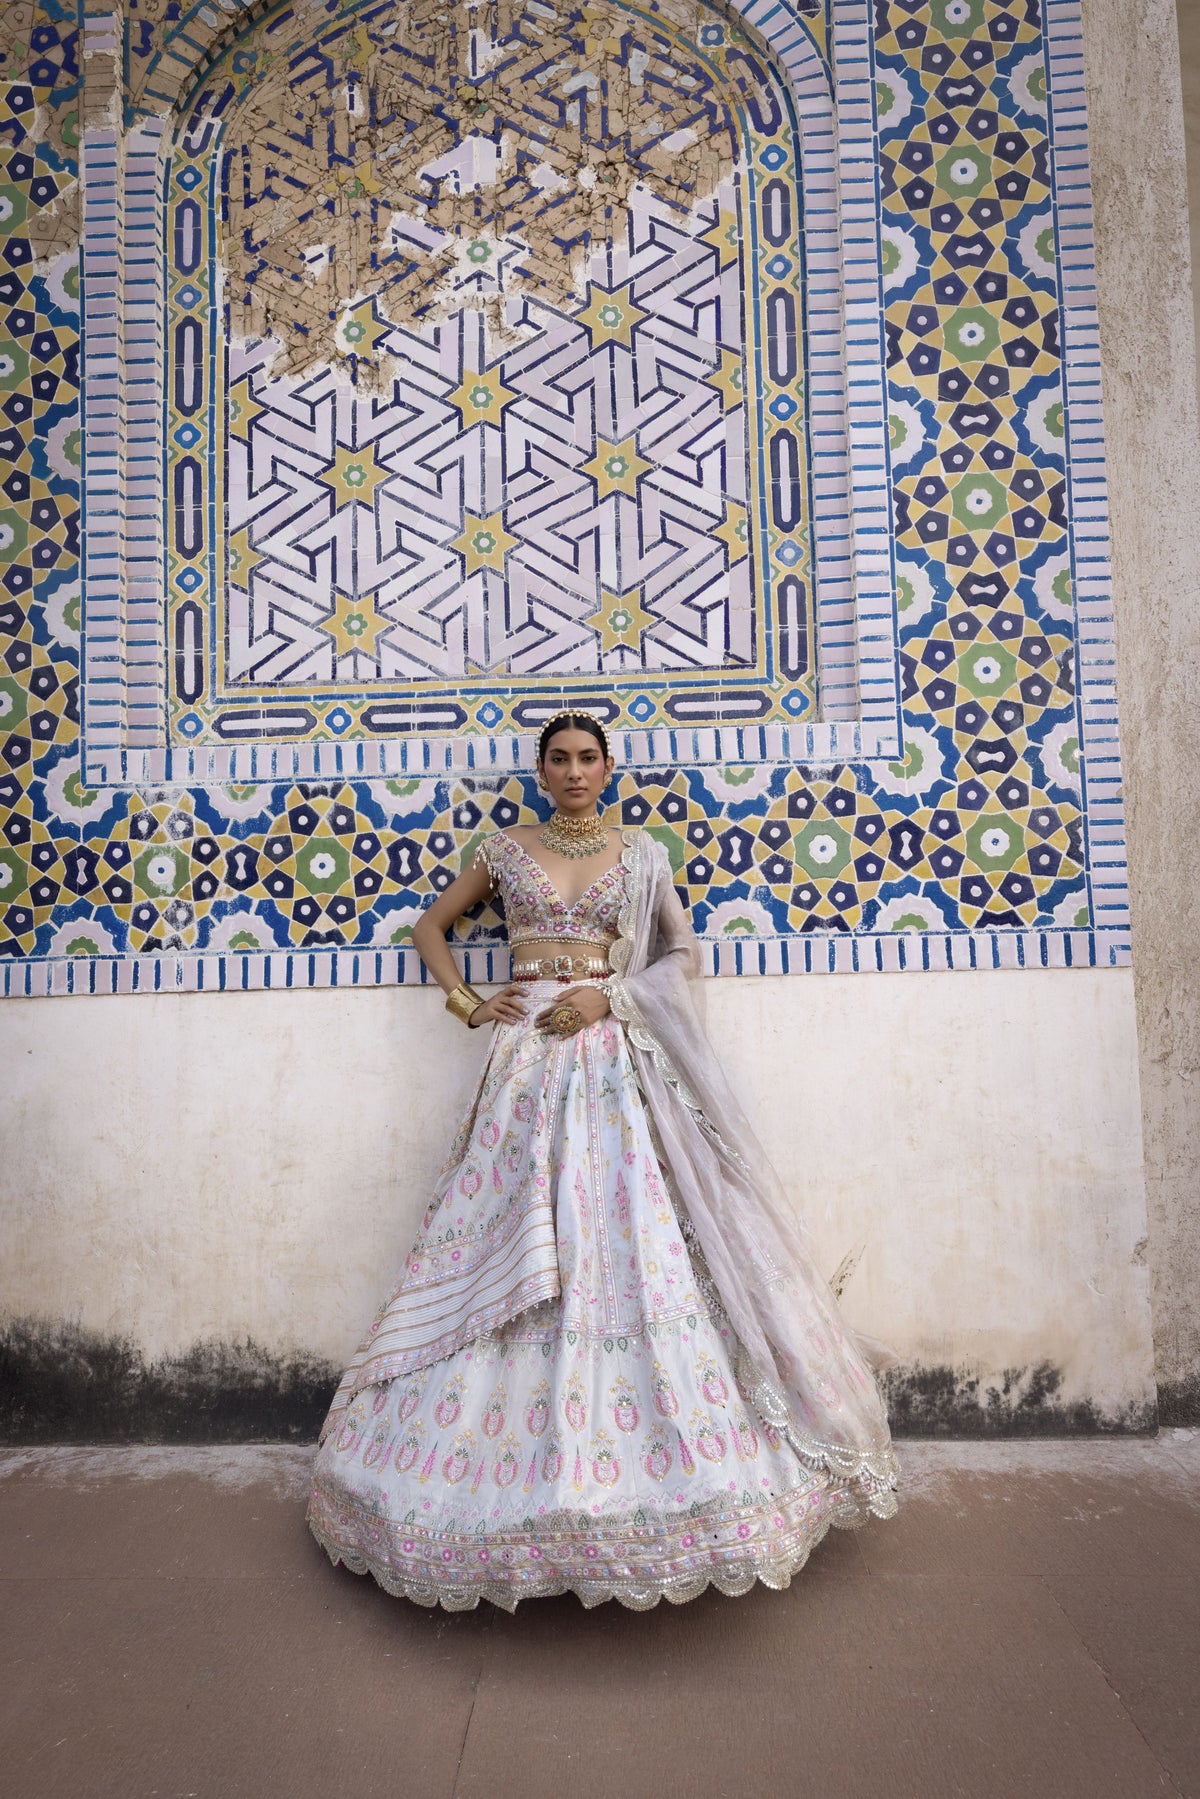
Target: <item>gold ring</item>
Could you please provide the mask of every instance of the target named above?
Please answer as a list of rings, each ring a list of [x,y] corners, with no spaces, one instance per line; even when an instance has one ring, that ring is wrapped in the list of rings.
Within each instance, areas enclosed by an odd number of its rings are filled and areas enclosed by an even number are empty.
[[[582,1023],[582,1015],[574,1005],[565,1004],[557,1007],[552,1013],[550,1023],[552,1028],[556,1033],[565,1037],[578,1031]]]

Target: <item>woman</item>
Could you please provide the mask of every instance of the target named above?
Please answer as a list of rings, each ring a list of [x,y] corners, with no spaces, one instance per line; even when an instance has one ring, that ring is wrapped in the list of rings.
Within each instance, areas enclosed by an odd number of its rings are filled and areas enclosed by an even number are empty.
[[[661,846],[640,831],[606,828],[596,807],[614,766],[602,725],[577,710],[552,717],[539,738],[538,780],[557,808],[548,824],[492,834],[470,867],[422,914],[413,940],[455,1015],[473,1029],[496,1027],[477,1093],[453,1144],[404,1271],[342,1380],[321,1435],[308,1519],[331,1558],[418,1602],[462,1610],[486,1598],[510,1610],[524,1597],[575,1591],[588,1606],[613,1596],[634,1609],[692,1598],[711,1582],[732,1595],[756,1581],[783,1588],[831,1525],[850,1526],[894,1512],[896,1473],[882,1402],[865,1360],[799,1239],[781,1188],[726,1084],[699,1022],[700,958]],[[498,890],[514,959],[512,984],[485,1000],[462,982],[445,935],[459,917]]]

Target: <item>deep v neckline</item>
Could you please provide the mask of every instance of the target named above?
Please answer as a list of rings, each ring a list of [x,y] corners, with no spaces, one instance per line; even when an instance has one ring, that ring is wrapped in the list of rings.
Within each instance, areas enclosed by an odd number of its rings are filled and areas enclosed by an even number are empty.
[[[533,868],[537,870],[543,881],[553,894],[565,913],[571,914],[579,907],[597,885],[609,875],[622,869],[623,865],[623,850],[617,861],[597,875],[580,893],[575,902],[568,902],[557,888],[547,871],[518,838],[511,837],[507,840],[512,843]]]

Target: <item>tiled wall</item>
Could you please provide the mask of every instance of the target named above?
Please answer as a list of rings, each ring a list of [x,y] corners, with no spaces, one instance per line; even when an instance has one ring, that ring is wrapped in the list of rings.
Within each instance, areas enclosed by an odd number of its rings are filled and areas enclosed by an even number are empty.
[[[513,229],[437,227],[460,251],[433,319],[388,314],[378,242],[365,301],[328,309],[336,372],[266,365],[262,346],[230,347],[217,268],[227,170],[205,120],[249,120],[267,74],[295,99],[322,45],[325,97],[345,91],[344,62],[385,52],[391,7],[330,4],[305,13],[147,7],[130,0],[125,16],[48,4],[5,8],[4,185],[0,185],[3,493],[0,939],[8,991],[34,993],[396,981],[420,976],[406,936],[416,909],[452,877],[480,831],[536,815],[529,731],[569,693],[612,713],[623,763],[611,804],[666,842],[717,972],[1114,964],[1129,959],[1083,85],[1075,0],[903,0],[811,6],[581,8],[572,17],[583,76],[652,55],[677,104],[699,90],[732,152],[689,211],[648,163],[614,241],[573,247],[577,303],[507,278],[555,229],[532,207]],[[287,198],[287,159],[238,154],[257,209]],[[503,128],[536,145],[547,91],[512,81]],[[328,159],[341,220],[352,180],[369,196],[376,176],[347,140]],[[488,913],[465,938],[473,977],[505,972]],[[529,19],[514,7],[486,12],[496,43]],[[365,354],[396,357],[381,388]],[[88,410],[79,409],[81,304]]]

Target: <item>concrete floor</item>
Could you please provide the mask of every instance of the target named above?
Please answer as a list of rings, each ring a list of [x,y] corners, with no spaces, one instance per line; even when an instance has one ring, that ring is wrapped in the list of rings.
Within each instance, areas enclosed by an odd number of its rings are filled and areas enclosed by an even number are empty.
[[[0,1451],[0,1785],[7,1799],[334,1799],[563,1799],[711,1799],[766,1795],[909,1799],[988,1795],[1052,1799],[1132,1799],[1200,1793],[1200,1434],[1178,1430],[1150,1443],[901,1444],[907,1499],[896,1522],[829,1538],[791,1589],[632,1614],[611,1604],[586,1613],[574,1599],[533,1602],[511,1618],[490,1608],[456,1616],[421,1611],[328,1564],[301,1523],[308,1453],[286,1448]]]

